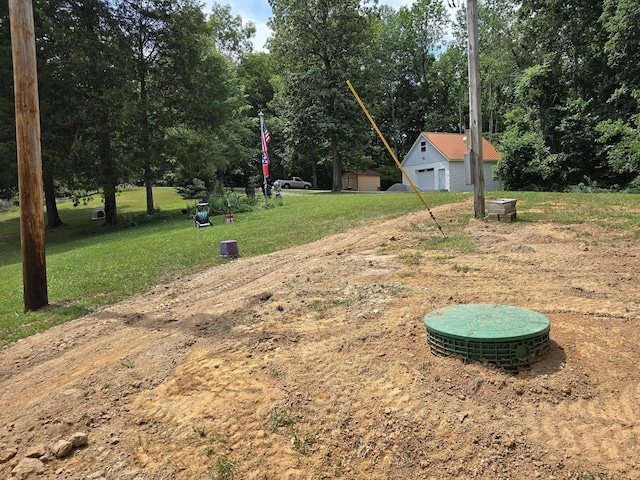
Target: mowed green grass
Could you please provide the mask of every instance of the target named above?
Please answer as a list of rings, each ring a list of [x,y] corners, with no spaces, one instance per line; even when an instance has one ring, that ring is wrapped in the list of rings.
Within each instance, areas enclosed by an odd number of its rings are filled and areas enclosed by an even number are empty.
[[[161,213],[151,221],[136,225],[145,211],[145,193],[143,189],[128,189],[121,192],[117,199],[121,225],[109,228],[90,220],[92,209],[102,204],[98,197],[87,205],[75,207],[69,202],[59,204],[60,214],[65,226],[46,232],[46,252],[49,306],[35,312],[23,312],[23,293],[18,210],[0,214],[0,343],[5,344],[91,312],[101,305],[116,302],[148,288],[164,276],[191,273],[224,262],[219,257],[220,241],[232,239],[237,241],[241,256],[259,255],[307,243],[357,226],[370,221],[391,218],[425,208],[413,193],[391,193],[377,194],[301,192],[286,196],[282,202],[271,200],[271,208],[264,208],[264,201],[259,202],[250,213],[237,213],[233,224],[226,224],[223,215],[212,217],[214,226],[196,229],[190,216],[181,213],[187,204],[172,188],[155,188],[153,201]],[[636,195],[606,194],[548,194],[515,192],[487,192],[486,199],[505,197],[518,199],[518,222],[551,221],[561,223],[593,223],[614,228],[618,232],[611,242],[636,241],[640,238],[640,197]],[[456,217],[437,218],[447,235],[445,240],[432,222],[421,227],[427,239],[425,246],[449,247],[454,250],[466,242],[463,229],[472,216],[472,208]],[[470,199],[471,193],[443,193],[422,194],[430,207]]]

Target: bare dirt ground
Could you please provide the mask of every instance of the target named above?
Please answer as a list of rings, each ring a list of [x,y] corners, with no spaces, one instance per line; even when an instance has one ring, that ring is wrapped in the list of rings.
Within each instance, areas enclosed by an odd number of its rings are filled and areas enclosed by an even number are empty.
[[[26,477],[39,470],[39,478],[72,479],[525,479],[572,479],[593,478],[640,479],[640,297],[638,291],[640,247],[633,238],[589,224],[567,225],[519,222],[505,223],[472,221],[463,229],[475,246],[468,252],[448,246],[434,251],[422,246],[440,235],[425,211],[394,220],[376,223],[310,244],[257,258],[241,258],[189,277],[169,279],[137,297],[3,348],[0,357],[0,478]],[[539,311],[551,319],[551,351],[543,360],[514,375],[488,366],[433,356],[428,350],[423,319],[430,310],[462,303],[510,304]],[[47,452],[47,447],[77,432],[87,433],[89,444],[60,459]],[[433,209],[444,230],[453,211],[472,207],[469,203]]]

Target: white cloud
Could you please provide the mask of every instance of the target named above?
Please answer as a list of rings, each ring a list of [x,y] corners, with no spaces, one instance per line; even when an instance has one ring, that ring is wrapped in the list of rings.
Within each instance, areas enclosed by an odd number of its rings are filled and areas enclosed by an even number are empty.
[[[252,41],[254,46],[254,50],[259,52],[266,51],[265,44],[268,38],[272,35],[272,31],[268,27],[266,22],[259,23],[254,21],[256,28],[256,34]]]

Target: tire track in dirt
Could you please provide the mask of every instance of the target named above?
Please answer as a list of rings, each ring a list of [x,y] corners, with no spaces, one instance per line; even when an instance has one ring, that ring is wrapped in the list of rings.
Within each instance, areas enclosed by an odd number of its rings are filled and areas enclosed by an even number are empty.
[[[158,333],[153,331],[141,332],[135,329],[113,325],[113,329],[110,333],[86,343],[58,353],[39,363],[32,365],[21,374],[4,379],[1,385],[3,394],[0,400],[0,422],[6,425],[32,420],[32,412],[53,399],[63,404],[71,399],[88,398],[92,393],[95,386],[87,384],[87,379],[93,376],[98,376],[113,368],[126,370],[134,365],[134,357],[138,362],[137,369],[145,368],[144,362],[154,365],[155,359],[147,354],[150,347],[158,342],[172,342],[170,333]],[[10,418],[4,417],[4,412],[14,412]],[[16,415],[16,408],[22,414]]]
[[[637,269],[637,246],[613,249],[597,241],[586,251],[575,248],[576,237],[589,227],[527,223],[501,224],[470,221],[467,234],[474,244],[470,251],[443,241],[442,250],[430,249],[434,234],[426,211],[388,222],[378,222],[307,245],[253,259],[241,258],[161,286],[46,334],[29,338],[0,352],[5,363],[23,362],[20,370],[0,369],[0,387],[23,388],[30,396],[52,376],[65,376],[64,368],[79,375],[69,384],[59,379],[23,414],[17,395],[0,410],[0,424],[16,416],[14,431],[0,430],[0,445],[19,444],[21,450],[84,425],[91,424],[89,448],[63,461],[46,466],[62,478],[86,478],[101,468],[105,478],[191,479],[213,477],[220,461],[232,463],[234,477],[251,480],[316,478],[377,479],[542,478],[577,479],[583,471],[604,472],[613,477],[637,480],[640,379],[637,369],[639,333],[637,292],[628,279]],[[548,312],[552,322],[550,355],[517,376],[472,363],[436,357],[428,353],[422,318],[432,308],[470,301],[508,303]],[[43,352],[48,342],[59,342],[67,336],[77,339],[48,357]],[[42,418],[61,421],[55,430],[42,428]],[[83,372],[105,353],[111,361]],[[84,398],[82,388],[99,390]],[[213,326],[200,335],[196,326]],[[0,464],[0,477],[11,469]]]
[[[506,229],[501,226],[488,224],[480,227],[481,255],[474,254],[456,256],[454,267],[467,276],[489,277],[504,284],[504,298],[511,294],[518,303],[533,309],[545,312],[561,311],[578,313],[588,311],[592,314],[606,316],[613,315],[623,318],[633,318],[640,315],[640,300],[637,296],[621,303],[618,298],[618,291],[621,284],[628,284],[636,275],[634,267],[639,251],[637,246],[621,251],[615,258],[615,263],[603,265],[601,258],[605,250],[598,245],[590,246],[580,243],[583,234],[594,227],[588,226],[554,226],[534,224],[515,224]],[[527,289],[528,284],[536,285],[536,289]],[[565,245],[571,246],[571,251],[567,253]],[[499,261],[485,261],[491,257]]]
[[[240,258],[212,268],[204,272],[168,285],[156,287],[119,305],[118,312],[127,312],[131,323],[138,324],[142,318],[145,325],[161,324],[185,318],[184,310],[197,311],[199,315],[215,317],[238,308],[247,308],[258,300],[270,297],[274,290],[280,286],[303,275],[330,265],[335,268],[344,263],[344,256],[350,252],[366,248],[379,247],[388,243],[388,238],[380,238],[380,226],[364,226],[352,232],[342,233],[314,242],[304,248],[271,253],[260,257]],[[413,214],[408,216],[398,228],[398,232],[409,223],[422,221],[424,214]],[[148,306],[143,309],[139,308],[140,298],[145,298]],[[394,224],[398,221],[386,221],[385,225]],[[154,299],[153,303],[149,302],[150,297]]]
[[[617,471],[622,479],[640,479],[640,381],[635,373],[640,349],[636,344],[621,348],[620,339],[628,335],[629,321],[594,316],[564,315],[552,315],[552,337],[565,346],[566,357],[564,369],[579,374],[580,381],[564,382],[558,386],[567,398],[558,401],[524,404],[524,415],[534,416],[538,421],[531,431],[531,438],[540,443],[545,443],[567,461],[589,464],[593,458],[598,458],[602,470]],[[580,388],[579,383],[584,383],[587,388]]]
[[[132,406],[134,411],[165,424],[171,424],[175,426],[168,434],[172,440],[170,449],[165,445],[150,445],[147,455],[155,456],[161,454],[169,458],[181,458],[224,457],[232,452],[243,459],[243,463],[249,466],[247,475],[240,478],[254,478],[249,472],[271,467],[274,475],[281,475],[294,463],[295,452],[285,461],[264,463],[270,458],[282,457],[281,449],[289,443],[274,433],[271,428],[271,406],[279,403],[284,391],[273,383],[275,372],[270,370],[261,362],[246,356],[247,349],[234,349],[225,351],[224,357],[207,349],[192,352],[187,361],[178,368],[173,378],[155,390],[140,396]],[[255,456],[255,449],[259,449],[261,455]]]
[[[552,449],[564,456],[580,463],[588,464],[590,459],[598,458],[601,466],[609,470],[616,469],[628,480],[640,478],[640,449],[639,445],[640,435],[640,409],[637,402],[640,397],[640,386],[632,385],[613,395],[607,396],[606,400],[582,400],[562,403],[558,405],[542,404],[536,410],[538,422],[536,427],[531,433],[531,438],[540,443],[545,443]],[[635,445],[632,451],[628,450],[630,445]]]

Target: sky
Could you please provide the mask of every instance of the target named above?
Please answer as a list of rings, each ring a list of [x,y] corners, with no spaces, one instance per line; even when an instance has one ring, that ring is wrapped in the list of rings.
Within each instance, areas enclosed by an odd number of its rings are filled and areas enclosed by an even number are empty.
[[[256,29],[256,36],[253,38],[254,50],[259,51],[265,51],[264,46],[271,32],[267,25],[267,21],[271,15],[271,9],[267,0],[217,0],[217,4],[227,5],[231,5],[231,12],[234,16],[239,15],[245,20],[254,22]],[[382,0],[378,3],[390,5],[396,9],[403,5],[411,5],[414,0]],[[212,0],[207,0],[203,12],[208,15],[211,11]]]

